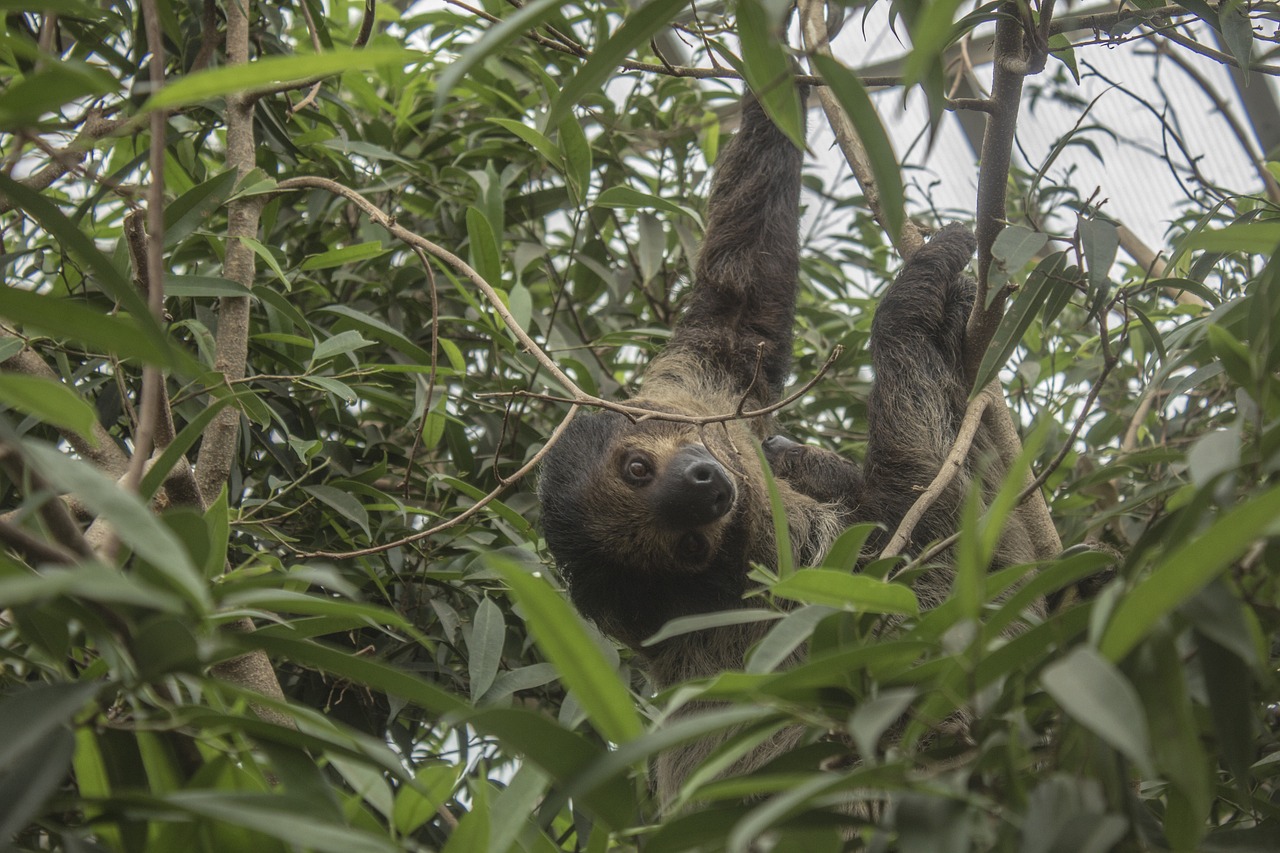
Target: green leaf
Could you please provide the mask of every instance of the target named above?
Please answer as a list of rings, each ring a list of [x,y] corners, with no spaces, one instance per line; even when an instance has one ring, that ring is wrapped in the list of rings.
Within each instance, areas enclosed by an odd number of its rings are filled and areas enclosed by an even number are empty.
[[[974,384],[974,397],[995,379],[1021,341],[1024,334],[1034,321],[1040,308],[1054,287],[1068,286],[1061,278],[1066,264],[1066,252],[1057,252],[1040,263],[1032,273],[1009,309],[1003,317],[985,353]]]
[[[1080,724],[1126,756],[1147,774],[1154,772],[1150,740],[1140,699],[1132,684],[1109,662],[1089,646],[1079,646],[1062,659],[1046,666],[1041,675],[1041,683],[1053,699]]]
[[[499,285],[502,281],[501,257],[494,232],[482,211],[473,206],[467,209],[466,218],[472,266],[486,281],[495,286]]]
[[[1240,657],[1199,632],[1193,632],[1200,670],[1209,702],[1210,715],[1221,758],[1241,791],[1247,791],[1251,784],[1250,766],[1255,762],[1254,716],[1253,709],[1255,701],[1251,687],[1252,677],[1248,667]]]
[[[303,82],[313,78],[338,74],[348,71],[368,71],[391,65],[398,68],[424,61],[424,55],[419,52],[396,47],[339,49],[324,53],[307,55],[267,56],[242,65],[228,65],[194,73],[167,84],[143,105],[142,112],[160,109],[172,109],[195,104],[209,99],[234,93],[279,88],[287,84]]]
[[[272,794],[245,794],[214,790],[185,790],[171,793],[161,799],[159,803],[180,809],[187,813],[247,828],[281,840],[292,846],[328,853],[400,853],[403,847],[384,836],[349,827],[311,809],[290,810],[288,800]]]
[[[332,250],[319,254],[310,256],[299,266],[301,270],[313,270],[335,268],[378,257],[389,252],[380,241],[375,240]]]
[[[113,351],[122,354],[157,353],[144,360],[176,367],[181,364],[193,370],[198,368],[184,355],[171,349],[166,336],[152,316],[146,303],[127,276],[70,220],[47,198],[0,174],[0,194],[38,221],[43,229],[57,239],[61,247],[96,274],[96,283],[126,308],[137,328],[133,335],[144,340],[130,343],[119,342]],[[124,318],[106,317],[79,306],[74,309],[63,300],[58,303],[74,316],[76,332],[69,331],[62,325],[55,325],[49,330],[93,344],[104,338],[116,339],[109,332],[92,333],[83,328],[85,315],[93,314],[108,328],[117,327]],[[38,310],[35,295],[16,287],[0,287],[0,312],[16,321],[26,322],[27,318],[14,312]]]
[[[209,607],[209,596],[203,577],[178,539],[135,494],[126,490],[84,461],[73,459],[55,449],[32,442],[23,444],[23,451],[35,469],[48,481],[63,491],[74,495],[97,516],[110,522],[117,537],[156,570],[169,584],[172,589],[202,610]]]
[[[239,634],[232,637],[236,644],[246,650],[258,648],[275,657],[287,657],[301,664],[308,665],[412,702],[435,714],[464,714],[470,708],[465,702],[415,675],[394,668],[377,660],[314,642],[262,631],[256,631],[249,634]]]
[[[220,277],[192,275],[165,275],[164,286],[166,296],[195,298],[248,297],[251,291],[238,283]]]
[[[1049,235],[1020,225],[1010,225],[1001,230],[997,236],[992,248],[993,267],[990,276],[990,284],[993,291],[1009,282],[1012,277],[1021,273],[1024,268],[1047,243]]]
[[[806,606],[787,614],[784,619],[772,628],[749,654],[745,662],[744,671],[751,674],[761,674],[774,671],[788,659],[796,649],[809,640],[817,624],[835,611],[825,606]]]
[[[506,635],[505,621],[501,610],[490,598],[485,597],[477,608],[475,619],[468,641],[469,658],[468,667],[471,683],[471,699],[476,703],[489,689],[495,679],[502,656]]]
[[[359,526],[367,538],[371,537],[369,525],[368,512],[356,498],[346,491],[327,485],[307,485],[302,488],[307,492],[334,509],[345,518]]]
[[[437,83],[434,105],[435,112],[444,114],[448,95],[457,84],[467,77],[472,68],[489,57],[498,54],[506,45],[535,28],[557,12],[565,0],[535,0],[524,5],[497,24],[489,28],[480,39],[465,49],[459,57],[447,66]]]
[[[1106,287],[1109,280],[1110,270],[1115,261],[1119,245],[1119,235],[1117,226],[1113,223],[1103,220],[1082,218],[1078,222],[1077,228],[1080,236],[1083,253],[1086,258],[1090,292],[1095,292]]]
[[[1206,530],[1160,560],[1155,569],[1122,598],[1112,614],[1099,644],[1102,654],[1112,661],[1119,661],[1135,646],[1155,623],[1186,601],[1242,556],[1258,536],[1275,531],[1280,513],[1280,487],[1274,487],[1224,514]]]
[[[44,115],[59,112],[63,106],[79,100],[118,94],[120,84],[113,75],[80,61],[64,57],[58,61],[42,63],[39,69],[19,78],[0,93],[0,129],[11,132],[36,123]]]
[[[563,598],[540,577],[531,574],[515,563],[496,554],[488,554],[488,562],[509,585],[539,646],[549,661],[556,665],[566,686],[571,689],[593,723],[602,734],[614,743],[623,743],[639,735],[642,728],[629,692],[618,678],[612,667],[588,635],[580,619]]]
[[[18,755],[37,746],[50,732],[67,727],[71,720],[104,685],[95,681],[26,686],[9,692],[0,701],[0,730],[6,734],[0,741],[0,775],[9,768]]]
[[[1248,222],[1238,223],[1216,230],[1208,230],[1189,235],[1183,244],[1182,249],[1201,249],[1213,252],[1247,252],[1257,254],[1271,254],[1280,244],[1280,222],[1269,221],[1267,222]]]
[[[888,230],[895,243],[900,235],[905,216],[905,200],[900,170],[891,142],[872,101],[856,75],[832,58],[814,54],[812,61],[852,122],[866,151],[870,166],[880,193],[880,204]]]
[[[1223,39],[1241,69],[1247,69],[1251,66],[1254,35],[1249,12],[1249,5],[1241,0],[1228,0],[1219,6],[1218,19]],[[1249,79],[1246,73],[1245,80]]]
[[[739,68],[751,89],[774,124],[802,150],[805,146],[805,120],[797,89],[793,83],[792,65],[784,46],[782,8],[774,5],[767,8],[762,0],[741,0],[738,5],[736,21],[743,59]]]
[[[174,247],[182,240],[207,223],[211,213],[224,203],[234,189],[237,178],[237,170],[229,169],[189,190],[165,207],[163,244],[166,249]]]
[[[782,618],[782,614],[771,610],[744,608],[738,608],[728,611],[719,611],[675,618],[665,623],[660,630],[643,641],[644,647],[653,646],[673,637],[710,629],[767,621],[774,621]]]
[[[70,339],[100,351],[114,354],[123,359],[132,359],[163,366],[174,366],[174,353],[166,344],[158,344],[133,317],[108,315],[70,299],[43,295],[12,287],[0,286],[0,316],[33,329],[39,329],[59,339]]]
[[[638,46],[647,42],[681,12],[687,8],[687,0],[652,0],[627,16],[618,29],[606,40],[595,47],[588,60],[561,89],[549,109],[546,127],[558,128],[577,103],[590,94],[599,92],[606,81],[617,72],[624,59]],[[603,16],[597,20],[608,21],[608,17]]]
[[[317,364],[336,356],[353,352],[374,345],[375,342],[364,338],[360,332],[353,330],[347,330],[317,342],[312,357],[312,365]]]
[[[596,207],[631,209],[653,209],[666,211],[681,217],[688,217],[701,226],[702,222],[701,217],[693,210],[666,199],[624,186],[615,186],[607,189],[600,193],[595,202]]]
[[[428,764],[418,769],[412,786],[403,786],[396,794],[392,816],[393,825],[400,834],[408,835],[437,816],[437,810],[447,802],[457,784],[458,775],[464,764],[453,765],[441,762]]]
[[[94,426],[97,422],[97,416],[93,407],[61,382],[43,377],[8,373],[2,373],[0,377],[0,403],[36,417],[42,422],[73,431],[87,439],[92,439]]]
[[[862,575],[845,573],[828,569],[799,569],[771,587],[771,592],[778,596],[810,604],[820,604],[860,612],[914,615],[919,613],[918,601],[910,588],[902,584],[886,582]]]
[[[489,118],[488,121],[509,131],[531,146],[536,151],[551,165],[557,169],[563,170],[565,166],[560,150],[546,135],[520,121],[498,118]]]
[[[480,731],[499,739],[505,747],[519,752],[565,786],[573,785],[555,795],[561,803],[570,795],[600,819],[614,828],[626,827],[635,819],[637,807],[634,791],[628,780],[610,773],[602,777],[587,774],[589,768],[607,762],[614,753],[585,738],[558,725],[537,711],[493,708],[473,713],[466,718],[468,723]],[[558,803],[553,800],[543,806],[555,812]]]

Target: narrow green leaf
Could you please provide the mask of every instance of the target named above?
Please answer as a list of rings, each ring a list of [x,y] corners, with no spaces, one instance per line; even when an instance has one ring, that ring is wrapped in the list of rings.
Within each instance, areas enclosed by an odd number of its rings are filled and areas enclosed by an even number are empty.
[[[466,49],[456,60],[449,64],[437,83],[434,107],[436,112],[443,113],[447,98],[454,87],[467,76],[473,67],[487,58],[497,54],[508,44],[536,27],[558,11],[560,6],[567,0],[535,0],[520,8],[486,31],[482,37]]]
[[[224,203],[234,189],[237,177],[237,170],[229,169],[191,189],[166,206],[164,214],[164,248],[171,248],[205,224],[212,212]]]
[[[329,853],[400,853],[403,847],[386,837],[350,827],[310,810],[291,811],[281,797],[271,794],[242,794],[210,789],[173,792],[159,799],[162,803],[192,814],[250,829],[281,840],[293,846]]]
[[[80,61],[65,57],[56,62],[41,63],[37,70],[20,77],[0,93],[0,128],[11,132],[36,123],[45,115],[59,112],[63,106],[79,100],[117,94],[121,85],[111,74]]]
[[[471,699],[476,703],[489,689],[495,679],[502,656],[506,633],[505,621],[501,610],[490,598],[485,597],[478,606],[468,642],[469,657],[468,668],[471,684]]]
[[[1250,6],[1241,0],[1227,0],[1219,6],[1218,15],[1222,37],[1241,69],[1247,69],[1251,66],[1254,35],[1252,21],[1249,14]]]
[[[728,611],[721,611],[674,618],[669,621],[657,632],[644,640],[643,646],[654,646],[672,637],[709,629],[767,621],[775,621],[784,617],[778,611],[749,608],[739,608]]]
[[[990,283],[992,291],[1006,284],[1014,275],[1019,275],[1026,266],[1047,243],[1049,235],[1020,225],[1009,225],[1000,231],[992,248],[993,267],[990,276]]]
[[[96,274],[96,283],[126,308],[139,330],[133,334],[146,339],[146,345],[140,342],[129,347],[132,352],[146,351],[167,354],[164,358],[153,357],[146,360],[159,364],[178,363],[181,357],[170,348],[166,336],[153,317],[138,290],[124,273],[49,199],[0,174],[0,194],[38,221],[43,229],[56,238],[62,247]],[[16,288],[0,288],[0,312],[9,312],[32,307],[17,300],[16,294],[28,292]],[[53,330],[95,344],[97,337],[85,337],[62,330],[59,325]],[[25,317],[8,315],[11,319],[25,321]],[[108,318],[98,315],[103,322],[122,318]],[[89,310],[78,307],[81,315]]]
[[[1145,773],[1153,773],[1150,739],[1140,699],[1132,684],[1108,661],[1090,646],[1078,646],[1064,658],[1045,667],[1041,675],[1041,683],[1053,699],[1080,724],[1129,758]]]
[[[375,342],[367,339],[358,331],[352,330],[347,330],[317,342],[312,357],[312,364],[317,364],[336,356],[350,353],[374,345]]]
[[[629,692],[587,633],[580,619],[564,599],[541,578],[533,575],[513,562],[496,554],[489,554],[488,561],[509,585],[541,650],[558,669],[565,684],[572,690],[590,719],[603,735],[616,744],[640,735],[642,728]]]
[[[196,298],[246,297],[250,295],[250,291],[241,284],[220,277],[192,275],[166,275],[164,284],[166,296]]]
[[[1221,758],[1240,790],[1247,791],[1251,784],[1250,767],[1255,760],[1254,717],[1253,708],[1256,702],[1251,687],[1253,680],[1249,669],[1241,658],[1205,635],[1195,631],[1193,635],[1199,655],[1198,659],[1209,702],[1210,715]]]
[[[92,430],[97,421],[96,412],[90,404],[61,382],[43,377],[8,373],[0,375],[0,403],[36,417],[43,422],[62,428],[71,430],[88,439],[92,438]]]
[[[1191,597],[1238,559],[1261,534],[1275,531],[1280,513],[1280,487],[1274,487],[1224,514],[1205,531],[1160,560],[1153,571],[1124,596],[1112,614],[1099,644],[1102,654],[1112,661],[1119,661],[1135,646],[1155,623]]]
[[[738,4],[736,21],[742,54],[741,71],[751,89],[774,124],[802,150],[805,146],[805,124],[803,110],[793,78],[791,61],[786,51],[782,17],[783,7],[771,4],[768,8],[762,0],[742,0]]]
[[[490,118],[488,121],[509,131],[531,146],[551,165],[556,169],[563,170],[565,166],[560,150],[548,137],[537,130],[519,121],[499,118]]]
[[[495,234],[484,214],[477,208],[473,206],[467,209],[466,218],[470,252],[472,265],[485,281],[497,286],[502,282],[502,274],[501,259]]]
[[[336,249],[307,257],[300,266],[300,270],[313,270],[335,268],[381,256],[389,251],[383,247],[380,241],[375,240]]]
[[[905,199],[900,170],[891,142],[872,101],[856,75],[832,58],[816,54],[812,59],[823,78],[828,84],[853,124],[864,147],[881,196],[881,208],[886,220],[886,226],[894,240],[900,235],[905,216]]]
[[[12,287],[0,286],[0,315],[14,322],[43,331],[59,339],[68,339],[80,342],[91,348],[126,358],[163,366],[173,366],[173,351],[165,345],[159,345],[133,317],[108,315],[70,299],[43,295]]]
[[[419,52],[396,47],[358,49],[339,49],[319,54],[263,57],[247,64],[223,66],[185,76],[169,83],[143,105],[143,112],[158,109],[174,109],[233,93],[275,88],[291,83],[352,71],[369,71],[385,66],[402,67],[423,61],[424,56]]]
[[[437,816],[437,810],[444,805],[451,796],[457,784],[459,772],[464,768],[463,764],[452,765],[443,762],[424,765],[419,768],[415,776],[415,784],[403,786],[396,795],[391,819],[397,832],[403,835],[411,834],[420,827]]]
[[[94,681],[29,686],[17,689],[0,698],[0,730],[6,734],[0,741],[0,768],[6,768],[18,754],[32,748],[51,732],[68,725],[74,715],[82,709],[103,685]]]
[[[695,211],[663,198],[624,186],[616,186],[604,190],[596,199],[595,205],[599,207],[629,209],[652,209],[663,210],[681,217],[688,217],[701,226],[702,220]]]
[[[190,556],[172,531],[162,523],[138,497],[98,471],[86,462],[72,458],[50,447],[27,441],[22,450],[35,469],[50,483],[80,499],[94,514],[110,522],[119,539],[153,567],[169,582],[173,590],[201,609],[208,609],[209,597],[204,578],[192,562]]]
[[[1086,259],[1090,291],[1094,292],[1106,287],[1109,280],[1110,270],[1115,261],[1119,245],[1119,235],[1117,226],[1113,223],[1098,219],[1079,219],[1077,227],[1081,241],[1083,253]]]
[[[1066,252],[1058,252],[1041,262],[1028,278],[1026,283],[1002,319],[985,353],[973,387],[975,396],[994,380],[1021,341],[1023,335],[1035,319],[1040,308],[1054,287],[1066,286],[1060,278],[1066,264]]]
[[[558,128],[577,103],[590,94],[600,91],[604,83],[616,72],[623,61],[638,46],[646,43],[661,29],[687,7],[687,0],[653,0],[629,14],[618,29],[592,51],[590,57],[564,85],[548,111],[547,127]],[[601,16],[600,21],[608,20],[607,16]]]
[[[339,512],[344,517],[359,526],[367,538],[371,536],[367,511],[359,501],[349,493],[340,489],[326,485],[308,485],[303,487],[305,491]]]
[[[470,708],[465,702],[415,675],[397,669],[367,656],[359,656],[349,651],[337,649],[314,642],[262,631],[257,631],[250,634],[238,634],[231,638],[243,649],[260,648],[274,657],[285,657],[404,699],[436,714],[464,714]]]
[[[790,530],[787,516],[778,487],[761,445],[756,443],[754,448],[759,462],[767,490],[775,540],[776,572],[778,577],[786,579],[795,573],[794,554],[790,538]]]
[[[771,586],[771,592],[777,596],[811,604],[820,604],[860,612],[914,615],[919,613],[918,601],[910,588],[902,584],[886,582],[865,576],[824,569],[805,568]]]
[[[593,777],[588,784],[578,782],[592,766],[607,760],[614,752],[558,725],[538,712],[524,710],[493,708],[473,713],[465,719],[479,731],[499,739],[505,747],[518,751],[568,788],[559,795],[562,799],[570,795],[600,819],[615,829],[627,826],[636,818],[637,804],[634,790],[627,779],[610,775],[602,781]],[[541,583],[529,575],[524,575],[532,582]]]
[[[346,323],[354,325],[373,338],[392,347],[420,364],[429,364],[431,360],[430,353],[410,340],[404,333],[393,328],[383,321],[346,305],[332,305],[324,307],[322,311],[345,319]]]
[[[1232,252],[1239,251],[1260,254],[1271,254],[1280,243],[1280,222],[1270,221],[1266,222],[1246,222],[1238,223],[1216,230],[1208,230],[1188,235],[1181,249],[1201,249],[1213,252]]]

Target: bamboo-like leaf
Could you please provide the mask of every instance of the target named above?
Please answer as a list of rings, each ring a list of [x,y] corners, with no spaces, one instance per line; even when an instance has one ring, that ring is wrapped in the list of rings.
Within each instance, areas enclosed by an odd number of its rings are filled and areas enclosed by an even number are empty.
[[[0,374],[0,403],[36,417],[43,422],[62,428],[71,430],[88,439],[92,437],[93,428],[97,421],[97,414],[92,406],[61,382],[43,377],[17,374]]]
[[[509,585],[541,650],[558,669],[565,684],[572,690],[589,717],[601,733],[615,743],[622,743],[639,735],[642,728],[629,692],[586,632],[580,619],[564,599],[544,581],[509,560],[491,553],[488,561]]]
[[[1146,773],[1152,772],[1151,743],[1140,700],[1132,684],[1109,662],[1089,646],[1079,646],[1064,658],[1047,666],[1041,676],[1041,683],[1057,703],[1081,725],[1093,732],[1136,764]]]
[[[1280,511],[1280,487],[1274,487],[1223,515],[1206,530],[1161,559],[1155,569],[1122,598],[1112,614],[1099,644],[1101,652],[1112,661],[1118,661],[1131,651],[1155,623],[1191,597],[1240,557],[1260,535],[1276,529]]]
[[[880,194],[880,203],[886,226],[895,242],[905,218],[905,199],[900,170],[892,145],[873,103],[856,75],[832,58],[815,54],[813,61],[853,124],[864,147]]]
[[[1058,252],[1041,262],[1028,278],[1026,283],[1001,321],[984,355],[971,397],[975,397],[997,376],[1021,341],[1023,335],[1035,319],[1040,308],[1054,287],[1067,286],[1060,278],[1066,264],[1066,253]]]
[[[234,93],[277,88],[286,84],[352,71],[367,71],[386,66],[401,67],[424,60],[423,54],[408,49],[384,47],[360,49],[340,49],[318,54],[303,55],[271,56],[240,65],[227,65],[188,75],[169,83],[143,105],[142,112],[160,109],[174,109]]]
[[[738,69],[742,73],[767,114],[777,127],[801,149],[805,147],[804,117],[797,90],[793,82],[792,66],[784,46],[780,14],[783,7],[766,6],[762,0],[741,0],[738,5],[736,21],[743,59]]]
[[[826,569],[801,569],[770,587],[774,595],[811,604],[820,604],[862,612],[913,615],[919,613],[919,606],[913,591],[903,584],[886,582],[865,576]]]
[[[568,116],[575,105],[589,94],[599,91],[605,82],[616,72],[624,59],[638,46],[646,43],[688,5],[686,0],[653,0],[628,15],[617,30],[593,50],[589,59],[562,88],[552,104],[547,119],[547,127],[556,128]],[[609,20],[603,16],[599,20]]]
[[[533,0],[486,31],[482,37],[469,47],[453,62],[449,64],[437,83],[434,108],[438,113],[443,111],[449,94],[456,85],[467,76],[472,67],[499,52],[508,44],[534,28],[556,13],[565,0]]]

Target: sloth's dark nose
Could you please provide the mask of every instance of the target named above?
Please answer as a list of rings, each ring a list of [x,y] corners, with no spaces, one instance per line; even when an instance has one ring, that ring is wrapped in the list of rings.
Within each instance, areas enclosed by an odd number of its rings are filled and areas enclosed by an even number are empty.
[[[657,491],[658,511],[666,522],[680,528],[690,528],[705,525],[725,515],[733,504],[734,486],[722,467],[706,450],[700,447],[689,447],[679,452],[672,460],[667,473]]]

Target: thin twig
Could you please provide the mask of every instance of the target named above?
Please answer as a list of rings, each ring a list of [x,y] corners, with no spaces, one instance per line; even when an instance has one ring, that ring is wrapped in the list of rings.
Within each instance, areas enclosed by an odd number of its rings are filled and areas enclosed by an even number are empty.
[[[924,242],[921,232],[909,218],[904,217],[900,234],[891,233],[881,207],[880,191],[871,169],[869,156],[855,128],[833,92],[825,85],[815,90],[837,142],[863,194],[866,205],[904,258],[909,258]],[[820,0],[800,0],[801,27],[804,43],[810,55],[832,57],[825,18],[825,4]]]
[[[932,482],[919,496],[902,519],[890,540],[880,554],[880,558],[893,557],[901,553],[909,542],[916,526],[927,511],[950,485],[964,465],[981,424],[982,417],[987,408],[997,400],[989,388],[969,403],[955,439],[949,452]]]
[[[379,553],[416,542],[458,525],[479,513],[483,508],[496,499],[513,483],[525,476],[537,466],[564,432],[579,410],[575,404],[569,411],[541,449],[524,465],[508,478],[506,483],[500,485],[458,515],[432,527],[395,541],[364,549],[346,552],[294,552],[301,558],[347,559]]]

